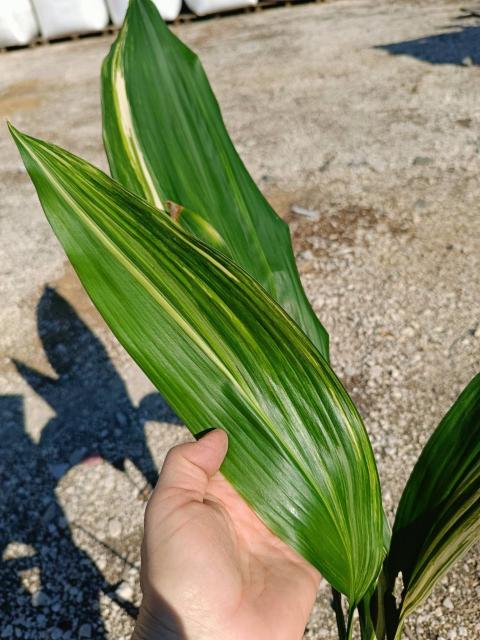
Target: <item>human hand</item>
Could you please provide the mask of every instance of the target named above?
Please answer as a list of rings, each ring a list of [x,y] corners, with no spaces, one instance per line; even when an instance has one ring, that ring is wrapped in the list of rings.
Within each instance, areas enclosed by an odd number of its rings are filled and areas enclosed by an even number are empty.
[[[215,429],[196,442],[176,446],[167,455],[157,484],[146,508],[141,575],[143,601],[132,640],[298,640],[302,637],[318,588],[320,577],[319,572],[268,529],[222,475],[219,470],[228,446],[225,432]]]

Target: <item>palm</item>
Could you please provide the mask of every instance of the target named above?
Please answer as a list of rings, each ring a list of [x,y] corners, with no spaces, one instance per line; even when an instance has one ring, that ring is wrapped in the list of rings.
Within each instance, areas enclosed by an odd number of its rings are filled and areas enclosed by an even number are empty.
[[[306,621],[314,601],[320,575],[316,570],[270,532],[221,474],[217,473],[210,481],[203,503],[193,502],[185,506],[182,513],[176,512],[175,517],[181,524],[176,530],[174,543],[182,562],[187,564],[192,586],[190,597],[205,613],[205,620],[222,630],[224,639],[293,640],[302,637]]]
[[[144,593],[156,592],[184,623],[186,637],[198,639],[247,640],[300,640],[315,598],[320,576],[318,571],[272,533],[220,473],[205,473],[182,457],[182,451],[200,453],[199,444],[186,445],[197,449],[181,449],[164,469],[147,513],[144,552],[149,561],[143,565]],[[159,601],[152,606],[159,608]]]

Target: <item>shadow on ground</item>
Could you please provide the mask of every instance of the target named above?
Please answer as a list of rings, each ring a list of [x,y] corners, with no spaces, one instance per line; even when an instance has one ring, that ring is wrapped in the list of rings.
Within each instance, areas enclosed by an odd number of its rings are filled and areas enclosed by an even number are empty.
[[[99,598],[102,593],[113,599],[131,615],[136,615],[135,607],[116,598],[116,584],[108,584],[91,558],[75,545],[65,516],[55,494],[57,484],[70,468],[93,456],[99,456],[120,470],[125,472],[125,461],[130,460],[143,475],[145,486],[154,484],[157,472],[146,442],[144,428],[147,420],[175,423],[179,421],[158,393],[148,394],[136,407],[132,404],[123,381],[112,364],[103,345],[77,315],[71,306],[54,289],[46,288],[37,307],[38,331],[47,357],[57,377],[49,377],[20,362],[15,362],[18,372],[56,413],[43,429],[38,445],[25,430],[23,397],[19,395],[0,396],[0,621],[2,630],[11,625],[24,638],[53,638],[52,629],[57,629],[58,638],[77,638],[81,625],[88,625],[92,637],[101,640],[105,633],[99,609]],[[22,572],[33,568],[39,572],[41,589],[32,594],[22,580]],[[20,554],[18,543],[25,546]]]
[[[375,48],[384,50],[393,55],[407,55],[432,64],[450,64],[463,66],[472,64],[480,65],[480,26],[465,26],[458,30],[417,39],[377,46]]]

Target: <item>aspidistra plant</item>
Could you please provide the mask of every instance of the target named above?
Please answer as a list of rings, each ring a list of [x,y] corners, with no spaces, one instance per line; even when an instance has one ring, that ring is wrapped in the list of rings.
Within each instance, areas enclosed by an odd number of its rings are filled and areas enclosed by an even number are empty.
[[[168,30],[151,0],[131,0],[124,25],[104,63],[102,73],[103,132],[112,179],[88,163],[51,144],[11,130],[48,219],[87,291],[115,335],[195,435],[219,424],[229,435],[229,452],[221,470],[268,526],[314,565],[332,585],[340,640],[352,637],[354,613],[358,608],[361,635],[364,640],[400,639],[405,618],[426,598],[439,578],[479,538],[480,524],[480,375],[473,379],[434,432],[418,461],[402,496],[392,533],[383,511],[378,474],[370,443],[358,411],[328,362],[328,334],[315,316],[303,290],[295,263],[288,228],[267,203],[248,173],[229,138],[216,100],[198,58]],[[403,581],[403,593],[394,597],[400,576]],[[346,620],[338,594],[345,594]]]

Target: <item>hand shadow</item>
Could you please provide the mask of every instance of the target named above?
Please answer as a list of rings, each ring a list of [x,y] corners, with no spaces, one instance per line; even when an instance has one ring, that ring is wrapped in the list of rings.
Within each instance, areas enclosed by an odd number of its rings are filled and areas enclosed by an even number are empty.
[[[118,469],[124,471],[127,458],[136,466],[151,486],[156,483],[157,471],[146,442],[144,427],[146,421],[153,420],[179,424],[178,420],[159,393],[153,393],[144,397],[137,408],[132,404],[124,383],[109,358],[104,346],[80,318],[66,300],[53,289],[46,287],[37,308],[38,332],[47,357],[58,378],[49,377],[22,363],[14,361],[18,372],[28,383],[52,408],[56,414],[42,430],[40,445],[42,451],[47,451],[51,466],[57,475],[62,475],[88,455],[97,454]]]
[[[48,640],[53,629],[59,629],[65,638],[77,638],[81,625],[89,625],[92,639],[104,640],[105,631],[100,610],[100,598],[102,594],[115,601],[130,615],[136,615],[136,607],[120,600],[115,593],[116,585],[107,582],[89,555],[76,546],[63,510],[56,497],[55,490],[60,479],[70,468],[92,454],[97,454],[123,472],[126,460],[132,461],[149,485],[156,483],[157,471],[146,442],[144,430],[146,421],[153,420],[179,424],[178,419],[158,393],[147,394],[137,407],[131,401],[124,383],[112,364],[104,347],[64,298],[51,288],[46,288],[37,307],[38,331],[48,359],[57,377],[47,376],[21,362],[14,362],[18,372],[56,413],[43,429],[37,445],[25,430],[22,396],[0,396],[0,621],[0,629],[12,624],[14,636],[18,628],[23,639]],[[38,574],[40,588],[31,589],[25,577],[33,568]]]
[[[85,552],[77,548],[72,538],[61,507],[55,496],[56,481],[49,471],[39,447],[32,440],[24,429],[23,400],[22,396],[1,396],[0,401],[0,578],[0,627],[5,633],[10,625],[13,637],[20,637],[24,640],[50,638],[53,632],[65,634],[72,632],[72,639],[78,637],[78,629],[87,624],[94,638],[105,639],[105,631],[100,611],[100,594],[110,592],[114,587],[106,582],[94,563]],[[33,590],[26,581],[26,575],[32,568],[36,570],[40,584]]]

